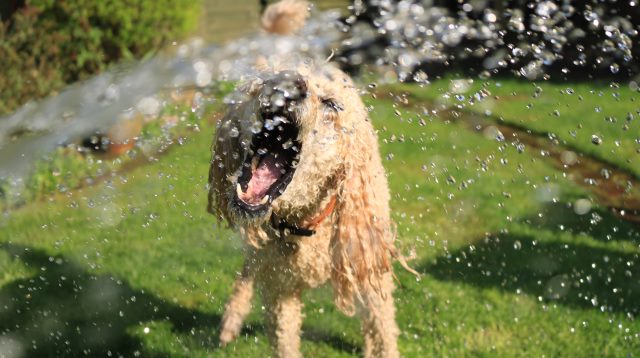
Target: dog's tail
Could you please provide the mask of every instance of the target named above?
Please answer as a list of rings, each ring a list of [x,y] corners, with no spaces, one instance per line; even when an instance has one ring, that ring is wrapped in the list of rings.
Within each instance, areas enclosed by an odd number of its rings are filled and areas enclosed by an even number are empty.
[[[267,32],[282,35],[290,35],[294,33],[304,26],[306,20],[309,16],[309,5],[307,1],[303,0],[281,0],[279,2],[269,5],[264,12],[261,19],[262,28]]]

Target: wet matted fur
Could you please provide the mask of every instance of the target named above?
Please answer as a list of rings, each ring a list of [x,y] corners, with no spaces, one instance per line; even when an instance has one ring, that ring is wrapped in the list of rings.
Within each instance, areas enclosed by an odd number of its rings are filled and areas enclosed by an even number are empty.
[[[348,76],[330,65],[316,66],[298,64],[262,70],[244,82],[230,99],[227,112],[218,125],[213,144],[213,153],[209,176],[209,211],[239,231],[246,242],[246,256],[244,266],[235,284],[223,317],[220,336],[221,345],[227,344],[239,334],[243,320],[250,310],[254,284],[263,297],[267,334],[278,355],[282,357],[300,357],[301,295],[303,290],[331,281],[337,308],[349,315],[356,314],[361,318],[367,357],[398,357],[397,342],[398,331],[393,300],[392,260],[395,237],[389,211],[389,190],[378,147],[377,137],[357,90]],[[279,230],[273,219],[288,224]],[[297,232],[295,227],[314,231]]]

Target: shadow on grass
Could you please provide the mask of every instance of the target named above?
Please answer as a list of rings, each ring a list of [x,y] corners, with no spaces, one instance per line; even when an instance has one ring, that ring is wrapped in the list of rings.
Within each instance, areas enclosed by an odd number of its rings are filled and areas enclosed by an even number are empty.
[[[546,302],[554,302],[576,308],[591,309],[612,312],[621,312],[634,316],[640,315],[640,305],[637,300],[640,295],[640,262],[638,255],[600,248],[591,247],[581,243],[552,242],[537,240],[533,237],[521,235],[500,235],[482,240],[444,257],[437,259],[435,263],[423,266],[419,269],[440,280],[454,281],[485,288],[495,288],[512,293],[519,292],[537,297]]]
[[[131,356],[137,351],[146,355],[150,353],[142,350],[141,342],[127,331],[147,321],[170,321],[174,331],[187,332],[196,327],[217,327],[221,317],[185,308],[165,301],[141,290],[134,289],[129,284],[114,276],[91,274],[78,265],[61,256],[52,256],[41,250],[12,244],[2,244],[0,248],[5,250],[28,266],[38,270],[37,274],[31,277],[14,281],[0,289],[0,334],[21,346],[28,356],[90,355]]]
[[[302,339],[318,343],[323,343],[331,347],[336,350],[355,355],[360,356],[362,355],[362,349],[361,347],[346,341],[342,337],[314,327],[303,324],[302,331]],[[240,334],[240,337],[250,337],[258,334],[264,332],[264,326],[260,323],[258,324],[253,324],[249,325],[245,324]],[[235,343],[231,343],[232,346]]]
[[[32,277],[16,280],[0,288],[0,355],[15,356],[132,356],[163,356],[167,353],[155,353],[152,347],[145,347],[132,331],[146,321],[170,322],[173,332],[194,335],[201,341],[196,343],[209,352],[218,348],[217,331],[221,317],[216,314],[208,314],[167,302],[143,290],[134,289],[122,279],[106,274],[99,275],[88,272],[79,265],[59,255],[52,256],[42,250],[13,244],[1,244],[0,248],[39,272]],[[337,349],[349,352],[359,352],[359,348],[327,332],[305,332],[303,338],[313,341],[321,341]],[[241,334],[251,336],[263,331],[262,325],[245,326]]]
[[[302,331],[303,329],[302,338],[304,339],[316,342],[322,342],[328,345],[337,350],[356,355],[361,357],[362,353],[362,348],[346,341],[339,336],[330,333],[313,327],[307,326],[303,326]]]
[[[610,210],[597,208],[584,215],[580,215],[576,214],[573,208],[564,203],[546,205],[541,212],[542,216],[535,216],[524,220],[533,227],[555,231],[562,230],[575,234],[585,233],[597,240],[602,241],[622,241],[624,240],[640,242],[640,224],[632,223],[621,218],[613,214]]]

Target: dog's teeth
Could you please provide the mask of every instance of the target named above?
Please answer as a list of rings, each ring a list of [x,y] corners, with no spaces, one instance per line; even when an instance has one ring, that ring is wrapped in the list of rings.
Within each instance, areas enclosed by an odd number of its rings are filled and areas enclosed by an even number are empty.
[[[259,158],[260,157],[256,156],[254,158],[253,156],[251,167],[252,171],[254,171],[256,170],[259,163]]]
[[[267,195],[260,201],[260,205],[264,205],[265,204],[269,201],[270,197],[271,196]]]
[[[241,186],[238,182],[237,184],[236,191],[239,198],[242,194],[243,194]]]

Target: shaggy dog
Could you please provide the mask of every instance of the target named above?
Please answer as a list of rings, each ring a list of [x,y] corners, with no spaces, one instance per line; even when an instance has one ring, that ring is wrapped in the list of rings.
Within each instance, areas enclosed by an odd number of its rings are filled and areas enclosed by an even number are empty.
[[[343,72],[329,66],[296,65],[262,71],[239,87],[216,131],[209,177],[209,211],[238,230],[247,243],[244,266],[235,284],[221,323],[220,342],[223,346],[238,336],[243,320],[250,310],[254,284],[263,298],[267,334],[279,357],[300,357],[301,295],[304,289],[316,287],[329,280],[334,288],[335,305],[347,315],[357,314],[362,322],[366,357],[398,357],[397,338],[399,331],[395,321],[391,259],[395,256],[393,226],[389,213],[389,190],[379,153],[376,135],[365,108],[353,83]]]

